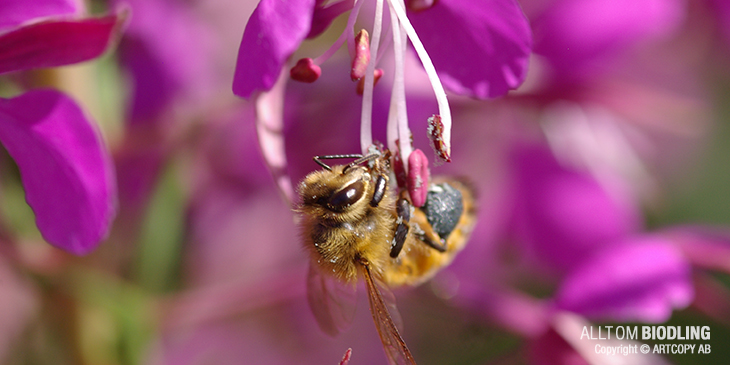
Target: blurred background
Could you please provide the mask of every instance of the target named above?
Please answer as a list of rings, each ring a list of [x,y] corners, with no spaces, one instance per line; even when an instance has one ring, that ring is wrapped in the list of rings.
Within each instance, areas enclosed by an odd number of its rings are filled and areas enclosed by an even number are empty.
[[[730,234],[730,143],[730,6],[723,0],[519,0],[533,30],[533,48],[526,83],[504,97],[483,102],[449,93],[453,116],[452,163],[432,167],[431,174],[468,177],[478,191],[479,221],[468,245],[451,265],[421,287],[394,290],[403,322],[401,331],[419,364],[435,364],[728,363],[730,354]],[[338,364],[347,348],[352,348],[351,364],[386,364],[362,286],[352,328],[334,339],[320,331],[306,301],[307,254],[303,251],[291,206],[283,199],[263,159],[256,132],[254,102],[233,96],[231,86],[241,37],[256,0],[98,0],[84,3],[88,17],[125,11],[127,21],[113,45],[101,57],[78,64],[2,75],[0,87],[3,99],[33,88],[52,87],[71,96],[98,126],[112,156],[118,192],[116,216],[107,239],[88,255],[77,256],[45,243],[26,200],[17,165],[5,150],[0,158],[0,364]],[[349,56],[342,50],[323,65],[323,76],[314,84],[286,83],[283,132],[289,177],[294,185],[317,167],[311,156],[359,152],[360,99],[349,77]],[[710,340],[639,341],[650,345],[666,343],[711,344],[711,354],[666,354],[599,356],[593,347],[637,343],[597,341],[581,338],[583,326],[710,326]],[[414,145],[431,155],[425,128],[437,105],[417,59],[410,53],[405,85]],[[385,78],[375,87],[375,139],[384,140],[389,98],[389,61],[384,57]],[[292,59],[320,56],[339,35],[348,19],[342,15],[320,38],[305,41]]]

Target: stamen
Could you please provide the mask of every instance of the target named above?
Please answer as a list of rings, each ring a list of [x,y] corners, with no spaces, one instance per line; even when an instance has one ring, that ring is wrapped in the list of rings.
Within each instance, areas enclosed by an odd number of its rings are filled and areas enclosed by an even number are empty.
[[[401,154],[397,151],[397,147],[393,147],[395,148],[391,151],[394,151],[393,158],[393,171],[396,178],[397,185],[399,189],[403,189],[407,188],[407,174],[404,168],[402,159],[401,158]],[[396,146],[399,141],[395,141]]]
[[[361,148],[364,154],[373,142],[372,137],[372,113],[373,97],[374,75],[374,62],[369,62],[365,76],[363,99],[361,114]],[[370,48],[372,53],[377,54],[379,45],[382,28],[383,0],[377,0],[373,28],[373,35]]]
[[[362,29],[354,38],[355,44],[355,55],[352,60],[351,75],[351,80],[356,81],[362,79],[365,75],[366,70],[370,60],[369,36],[366,30]]]
[[[307,83],[311,83],[317,80],[321,75],[321,69],[318,65],[314,64],[314,61],[310,58],[301,58],[297,63],[290,71],[290,76],[293,80]]]
[[[441,161],[446,162],[451,162],[450,151],[444,141],[444,126],[442,122],[442,118],[438,115],[434,115],[428,119],[427,133],[431,143],[431,146],[434,150]]]
[[[440,126],[439,140],[442,147],[436,151],[441,156],[445,156],[444,161],[450,161],[450,139],[451,115],[446,94],[430,58],[409,20],[401,3],[396,0],[388,0],[391,8],[395,13],[401,26],[405,31],[413,46],[426,72],[435,94],[439,109],[438,121]],[[428,120],[431,125],[431,123],[433,117]]]
[[[382,27],[381,40],[378,54],[370,57],[375,59],[375,64],[378,65],[381,61],[384,56],[389,56],[388,48],[391,47],[392,39],[391,31],[392,29],[391,18],[384,16],[382,22]]]
[[[392,87],[387,124],[386,135],[388,148],[394,153],[394,161],[402,170],[403,178],[398,180],[398,187],[405,187],[406,183],[405,178],[406,174],[399,150],[398,121],[398,101],[396,97],[396,88],[397,82],[394,82]],[[389,8],[390,12],[391,31],[394,37],[400,30],[397,18],[394,14],[392,9]],[[394,53],[397,53],[394,46]],[[396,170],[396,175],[398,178],[398,173]]]
[[[355,54],[355,46],[353,29],[360,11],[362,7],[366,0],[356,0],[355,5],[350,15],[344,32],[347,36],[348,52],[352,60]]]
[[[391,113],[389,113],[388,127],[388,131],[391,132],[395,129],[397,137],[390,135],[387,138],[396,138],[400,141],[398,148],[404,164],[404,169],[408,170],[409,159],[412,149],[410,134],[408,124],[407,107],[405,89],[405,71],[404,69],[407,40],[405,32],[401,32],[402,28],[400,23],[392,7],[390,9],[393,37],[393,43],[395,62],[395,72],[393,86],[391,94]]]
[[[364,92],[365,77],[359,79],[357,84],[356,91],[358,95],[362,96]],[[385,72],[381,69],[375,69],[374,72],[374,87],[378,82],[383,75],[384,73]]]
[[[386,133],[387,143],[388,149],[394,152],[394,157],[400,158],[399,148],[397,114],[397,109],[396,100],[391,93],[391,99],[389,107],[388,119]]]

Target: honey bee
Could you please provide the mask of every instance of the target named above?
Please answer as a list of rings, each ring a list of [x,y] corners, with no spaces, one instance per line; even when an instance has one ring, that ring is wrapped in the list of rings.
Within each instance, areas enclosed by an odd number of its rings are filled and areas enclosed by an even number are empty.
[[[307,175],[298,187],[300,201],[296,209],[300,216],[304,247],[309,252],[312,261],[307,282],[309,304],[321,328],[331,336],[343,331],[353,318],[356,286],[359,275],[365,279],[371,313],[390,364],[416,364],[397,328],[398,316],[389,287],[405,285],[417,285],[429,279],[441,268],[449,264],[466,243],[475,222],[474,194],[468,184],[452,179],[436,179],[430,184],[426,201],[423,207],[413,208],[405,188],[399,193],[389,184],[391,173],[389,150],[380,150],[368,155],[335,155],[314,157],[314,161],[324,168]],[[323,159],[355,159],[347,165],[328,166]]]

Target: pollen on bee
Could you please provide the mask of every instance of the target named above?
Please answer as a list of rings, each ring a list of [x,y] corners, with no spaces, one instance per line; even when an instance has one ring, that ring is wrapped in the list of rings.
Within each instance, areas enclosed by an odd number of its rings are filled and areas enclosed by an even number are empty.
[[[423,229],[416,223],[415,223],[411,226],[411,230],[416,234],[420,235],[424,235],[425,233]]]

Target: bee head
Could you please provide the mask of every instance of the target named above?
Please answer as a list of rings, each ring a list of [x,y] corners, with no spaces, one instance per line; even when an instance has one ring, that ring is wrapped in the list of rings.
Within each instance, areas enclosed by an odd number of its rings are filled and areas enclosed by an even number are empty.
[[[371,175],[365,166],[334,166],[329,170],[321,170],[310,173],[300,184],[298,189],[301,200],[300,210],[307,214],[311,214],[325,219],[341,222],[354,219],[365,214],[366,208],[373,195],[373,183]]]

